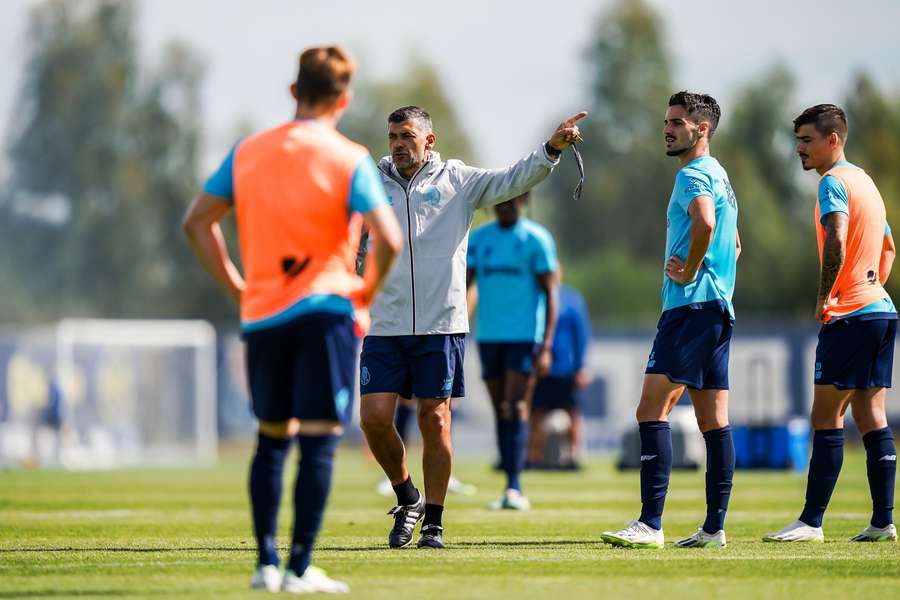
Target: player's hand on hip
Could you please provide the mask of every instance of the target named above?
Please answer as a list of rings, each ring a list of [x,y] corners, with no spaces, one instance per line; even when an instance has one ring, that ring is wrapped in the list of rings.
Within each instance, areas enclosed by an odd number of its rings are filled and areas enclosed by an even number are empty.
[[[577,142],[582,142],[581,134],[576,122],[588,115],[587,111],[582,111],[577,114],[572,116],[561,123],[553,134],[548,142],[550,146],[557,150],[562,151]]]
[[[685,285],[693,281],[696,275],[689,275],[687,272],[685,263],[677,255],[673,255],[668,260],[665,267],[665,275],[677,283]]]

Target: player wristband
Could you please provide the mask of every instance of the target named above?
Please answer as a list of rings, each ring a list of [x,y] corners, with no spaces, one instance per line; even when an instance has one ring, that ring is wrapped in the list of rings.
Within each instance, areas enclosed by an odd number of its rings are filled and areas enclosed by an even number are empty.
[[[547,141],[544,145],[545,151],[549,157],[553,159],[557,159],[561,156],[563,151],[555,148]]]

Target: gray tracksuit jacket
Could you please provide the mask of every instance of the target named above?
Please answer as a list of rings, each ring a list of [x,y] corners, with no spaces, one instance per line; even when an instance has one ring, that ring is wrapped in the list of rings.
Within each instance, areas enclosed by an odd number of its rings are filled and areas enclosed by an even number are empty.
[[[371,328],[368,335],[387,336],[465,333],[469,331],[466,298],[466,261],[469,229],[476,210],[509,200],[529,190],[548,176],[559,160],[550,158],[542,146],[507,168],[492,170],[471,167],[458,160],[443,162],[437,152],[432,151],[428,162],[408,182],[400,176],[389,157],[382,158],[378,164],[384,185],[403,232],[404,246],[371,309]]]

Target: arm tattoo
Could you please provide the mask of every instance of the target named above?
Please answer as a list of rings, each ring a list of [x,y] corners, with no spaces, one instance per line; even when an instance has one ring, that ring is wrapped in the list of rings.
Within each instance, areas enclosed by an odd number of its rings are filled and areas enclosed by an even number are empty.
[[[825,234],[822,256],[822,264],[818,296],[819,302],[827,299],[833,287],[845,259],[846,219],[844,215],[837,213],[826,215]]]

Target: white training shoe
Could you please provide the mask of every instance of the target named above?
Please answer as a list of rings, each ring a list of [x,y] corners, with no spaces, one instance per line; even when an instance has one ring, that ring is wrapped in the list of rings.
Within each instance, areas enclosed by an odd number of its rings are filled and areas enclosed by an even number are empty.
[[[528,498],[521,491],[513,489],[507,489],[501,499],[490,502],[488,506],[489,510],[512,510],[525,511],[530,510],[531,506]]]
[[[451,475],[451,476],[448,482],[448,492],[451,493],[467,496],[471,496],[477,494],[477,487],[472,484],[464,483]]]
[[[329,578],[323,570],[313,566],[308,566],[302,577],[298,577],[292,570],[286,570],[281,587],[282,592],[298,594],[305,593],[314,593],[318,592],[329,593],[349,593],[350,589],[346,583]]]
[[[820,543],[824,542],[824,535],[822,527],[812,527],[801,521],[797,520],[779,531],[766,534],[762,539],[766,542],[813,542]]]
[[[675,547],[686,548],[724,548],[727,544],[724,530],[720,530],[713,534],[706,533],[701,526],[693,535],[675,542]]]
[[[663,548],[664,544],[664,534],[662,529],[657,530],[638,520],[632,520],[627,527],[616,532],[606,531],[601,534],[601,540],[606,543],[616,546],[628,548],[642,549],[649,548]]]
[[[850,538],[849,541],[858,542],[896,542],[898,538],[896,528],[894,524],[890,524],[883,528],[877,528],[869,525],[859,534]]]
[[[382,496],[387,497],[391,497],[394,493],[393,487],[391,484],[390,479],[385,478],[377,484],[376,489],[377,493]]]
[[[257,568],[251,580],[250,588],[256,590],[264,590],[275,593],[281,589],[282,583],[282,575],[278,567],[274,565],[260,565]]]

